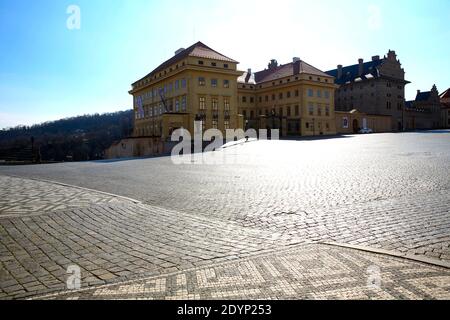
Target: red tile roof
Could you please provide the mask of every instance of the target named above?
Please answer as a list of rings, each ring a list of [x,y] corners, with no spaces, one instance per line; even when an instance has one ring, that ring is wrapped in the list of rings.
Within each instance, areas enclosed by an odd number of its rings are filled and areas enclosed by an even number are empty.
[[[167,60],[160,65],[144,77],[139,80],[134,83],[136,83],[146,78],[166,69],[171,66],[177,62],[182,60],[189,56],[193,57],[197,57],[201,58],[218,60],[226,62],[234,63],[238,63],[238,62],[212,49],[199,41],[188,48],[180,52],[171,58]]]
[[[450,99],[450,88],[446,90],[439,95],[440,99],[442,100],[446,99]]]
[[[256,83],[260,83],[272,81],[282,78],[299,74],[308,74],[318,76],[327,77],[331,77],[331,76],[301,60],[289,63],[272,68],[267,69],[254,73]]]

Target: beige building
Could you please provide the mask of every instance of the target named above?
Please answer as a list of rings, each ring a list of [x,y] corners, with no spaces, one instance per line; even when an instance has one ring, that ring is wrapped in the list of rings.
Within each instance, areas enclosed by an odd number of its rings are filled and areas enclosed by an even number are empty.
[[[135,123],[134,136],[145,136],[160,137],[165,142],[170,136],[172,131],[178,128],[186,128],[193,134],[195,120],[202,121],[203,129],[216,128],[222,131],[231,128],[242,128],[242,117],[238,116],[237,93],[237,77],[241,76],[242,72],[236,70],[238,62],[217,52],[200,42],[197,43],[188,48],[177,50],[174,56],[162,64],[146,76],[132,84],[132,89],[129,93],[133,96],[135,115]]]
[[[357,64],[346,66],[338,65],[336,69],[327,71],[328,74],[336,78],[336,83],[339,87],[336,91],[336,111],[350,111],[356,108],[362,112],[374,115],[388,115],[392,117],[391,126],[391,131],[402,131],[404,127],[405,87],[409,82],[405,80],[405,72],[401,65],[400,61],[397,57],[395,51],[390,50],[382,59],[380,56],[373,56],[371,60],[366,62],[362,59],[359,59]]]
[[[179,128],[187,129],[193,137],[195,120],[201,122],[203,131],[212,128],[221,130],[243,128],[243,117],[238,112],[237,78],[244,73],[237,70],[238,62],[212,49],[201,42],[198,42],[188,48],[177,50],[173,56],[144,77],[132,84],[132,88],[129,92],[133,97],[133,107],[135,115],[135,120],[133,136],[111,146],[105,153],[115,157],[140,156],[159,154],[167,152],[174,143],[170,142],[172,132]]]
[[[405,110],[404,114],[405,124],[405,130],[428,129],[433,129],[440,128],[442,120],[441,117],[441,105],[438,91],[435,84],[430,91],[422,92],[418,89],[415,100],[409,101],[406,102]]]
[[[375,133],[387,132],[391,132],[392,123],[392,117],[388,115],[375,115],[363,113],[356,109],[354,109],[348,112],[344,111],[336,111],[335,113],[336,129],[339,134],[353,134],[358,133],[360,129],[365,129],[369,128]]]
[[[278,65],[277,60],[271,60],[267,69],[253,73],[249,68],[238,80],[238,100],[239,113],[243,115],[246,128],[263,129],[280,129],[280,136],[295,135],[301,136],[324,135],[336,135],[334,107],[334,92],[336,88],[334,84],[334,78],[298,58],[293,58],[292,62],[286,64]]]
[[[439,95],[441,106],[441,127],[444,128],[450,128],[450,88],[445,91]]]

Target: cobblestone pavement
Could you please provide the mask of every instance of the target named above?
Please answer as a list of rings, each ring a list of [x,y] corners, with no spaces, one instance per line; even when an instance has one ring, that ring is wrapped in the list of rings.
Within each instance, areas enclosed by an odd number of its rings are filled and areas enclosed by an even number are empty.
[[[67,210],[60,210],[63,203],[59,201],[65,198],[62,190],[57,198],[58,206],[46,206],[56,210],[33,215],[0,216],[0,298],[24,298],[48,291],[63,290],[66,286],[67,268],[72,265],[80,266],[83,286],[92,286],[147,275],[152,275],[184,269],[204,264],[217,263],[244,257],[278,247],[282,247],[306,241],[292,237],[285,237],[256,229],[243,227],[236,223],[182,213],[167,209],[134,203],[121,199],[108,203],[73,209],[69,200]],[[33,198],[41,191],[40,200],[52,203],[52,196],[46,192],[47,187],[51,188],[51,183],[12,178],[8,178],[8,183],[22,185],[25,181],[34,191]],[[93,201],[100,196],[91,190],[86,197],[86,201]],[[25,214],[30,211],[30,202],[24,201]],[[71,200],[73,188],[66,188],[65,192]],[[14,212],[20,212],[21,203],[16,201]],[[11,210],[9,202],[4,208]],[[41,210],[40,202],[35,208]]]
[[[125,201],[115,196],[97,192],[93,193],[92,191],[80,188],[64,186],[59,184],[43,182],[44,181],[32,181],[25,179],[4,176],[0,176],[0,184],[2,188],[0,195],[0,216],[9,216],[33,214],[38,214],[44,212],[56,211],[71,208],[88,207],[95,204],[106,203],[114,203]]]
[[[236,261],[190,269],[179,272],[111,285],[101,286],[96,288],[62,293],[41,297],[41,299],[188,299],[365,299],[450,299],[450,270],[381,255],[315,244],[298,246],[276,253],[270,253]]]
[[[242,259],[269,250],[279,250],[298,243],[331,242],[366,246],[394,251],[398,254],[422,256],[449,263],[450,256],[450,132],[429,133],[385,134],[316,140],[286,141],[260,141],[226,149],[217,153],[233,160],[236,164],[214,165],[197,164],[174,165],[169,158],[60,164],[40,166],[0,167],[0,182],[3,187],[0,191],[0,298],[22,298],[65,288],[66,268],[73,263],[81,267],[83,286],[92,286],[146,276],[155,276],[169,272]],[[95,189],[141,200],[140,204],[129,200],[98,192],[24,179],[26,177],[43,178]],[[22,179],[5,175],[21,175]],[[77,195],[84,201],[77,202]]]
[[[431,131],[412,133],[345,136],[340,138],[291,141],[259,141],[225,149],[218,153],[235,163],[214,165],[200,164],[174,165],[169,157],[121,161],[108,161],[58,164],[49,166],[0,167],[0,173],[50,179],[130,197],[151,205],[223,221],[231,221],[243,226],[289,236],[301,237],[311,241],[333,241],[377,247],[409,254],[425,255],[432,258],[450,262],[450,131]]]

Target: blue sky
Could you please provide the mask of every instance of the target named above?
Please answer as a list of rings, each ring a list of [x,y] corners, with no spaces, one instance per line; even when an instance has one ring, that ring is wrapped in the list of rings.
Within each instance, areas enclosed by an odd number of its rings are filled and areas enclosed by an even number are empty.
[[[238,0],[216,1],[212,0],[168,1],[136,0],[0,0],[0,128],[24,124],[30,124],[81,114],[131,109],[132,100],[128,93],[131,83],[146,74],[163,61],[171,57],[177,48],[186,47],[199,40],[228,56],[241,62],[238,68],[258,70],[264,68],[272,57],[285,64],[295,55],[323,70],[335,68],[337,64],[355,64],[360,57],[367,61],[374,55],[385,55],[389,49],[396,50],[410,82],[406,91],[408,100],[414,98],[417,89],[429,90],[435,82],[440,92],[450,87],[450,0],[417,0],[377,1],[346,0],[284,1]],[[71,30],[67,29],[68,5],[77,5],[80,9],[80,29]]]

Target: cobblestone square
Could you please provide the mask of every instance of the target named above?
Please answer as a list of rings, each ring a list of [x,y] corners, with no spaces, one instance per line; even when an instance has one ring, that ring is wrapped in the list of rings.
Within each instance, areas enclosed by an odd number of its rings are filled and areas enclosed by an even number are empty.
[[[170,157],[11,167],[0,166],[0,299],[42,298],[113,299],[232,299],[236,298],[299,299],[448,299],[450,286],[450,131],[429,131],[396,134],[352,135],[332,138],[250,142],[217,151],[220,155],[233,158],[235,164],[173,164]],[[81,290],[67,291],[67,267],[77,265],[81,272]],[[368,283],[371,267],[379,271],[380,284],[373,290]]]

